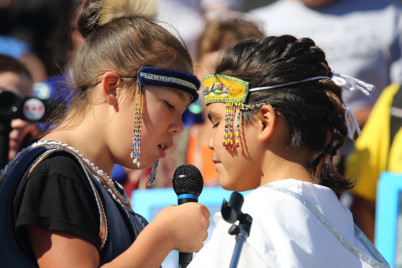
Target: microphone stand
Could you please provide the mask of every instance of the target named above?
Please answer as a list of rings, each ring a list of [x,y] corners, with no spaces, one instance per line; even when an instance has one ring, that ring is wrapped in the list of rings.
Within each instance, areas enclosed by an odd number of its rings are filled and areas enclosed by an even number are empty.
[[[239,222],[240,222],[238,226],[236,225],[232,225],[232,226],[229,230],[229,234],[234,235],[236,235],[236,242],[233,253],[230,265],[229,267],[231,268],[235,268],[237,267],[241,252],[243,245],[246,241],[249,235],[250,230],[252,222],[252,217],[247,214],[241,214],[240,217]]]
[[[229,203],[227,203],[225,199],[222,204],[221,212],[224,219],[226,221],[233,224],[228,231],[230,235],[235,235],[236,242],[232,256],[229,268],[236,268],[239,260],[243,245],[246,241],[249,235],[251,227],[252,222],[252,218],[249,214],[245,214],[241,212],[241,207],[243,203],[244,199],[242,195],[237,192],[232,192]],[[238,225],[234,224],[239,221]]]

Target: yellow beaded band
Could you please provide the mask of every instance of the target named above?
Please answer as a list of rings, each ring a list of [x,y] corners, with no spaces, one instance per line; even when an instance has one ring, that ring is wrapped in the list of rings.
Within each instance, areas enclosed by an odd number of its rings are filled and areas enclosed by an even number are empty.
[[[209,75],[204,77],[202,87],[205,105],[214,102],[237,103],[243,104],[245,101],[249,91],[249,83],[240,79],[234,77],[223,75]]]
[[[223,145],[228,149],[233,149],[240,146],[240,130],[239,132],[240,124],[240,112],[237,113],[236,120],[236,129],[234,132],[234,119],[238,108],[242,108],[246,100],[249,90],[249,83],[240,79],[234,77],[223,75],[209,75],[203,78],[203,95],[205,104],[221,102],[226,104],[225,117],[225,127],[223,141]]]

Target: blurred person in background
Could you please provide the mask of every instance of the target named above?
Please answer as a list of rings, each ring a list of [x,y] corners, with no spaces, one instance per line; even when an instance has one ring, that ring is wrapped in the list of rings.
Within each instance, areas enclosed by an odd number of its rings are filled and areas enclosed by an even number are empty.
[[[191,55],[194,57],[196,53],[198,39],[204,29],[207,22],[219,17],[228,12],[236,11],[240,11],[244,0],[158,0],[158,19],[163,27],[165,27],[184,41]]]
[[[68,59],[67,51],[68,51],[69,28],[72,15],[78,2],[77,0],[14,0],[0,6],[0,34],[4,36],[11,37],[28,44],[32,52],[37,55],[44,65],[47,76],[51,76],[59,74],[63,72]],[[35,78],[33,82],[38,82]]]
[[[8,36],[0,35],[0,54],[10,56],[20,61],[24,64],[31,74],[33,83],[41,82],[47,78],[47,72],[43,62],[37,54],[33,52],[29,44],[21,40]]]
[[[346,73],[373,85],[377,88],[370,97],[357,90],[350,92],[344,92],[343,97],[344,101],[352,110],[361,128],[364,124],[373,106],[383,89],[390,84],[402,81],[402,7],[399,2],[390,0],[279,0],[266,6],[249,11],[263,22],[265,33],[270,35],[291,34],[300,37],[310,37],[326,52],[329,62],[334,70],[341,73]]]
[[[4,90],[12,93],[21,98],[33,96],[32,79],[30,73],[23,63],[9,56],[3,55],[0,54],[0,98],[2,98]],[[31,123],[22,119],[13,117],[3,118],[3,115],[1,118],[1,127],[5,134],[9,131],[9,138],[8,161],[15,157],[18,152],[24,147],[33,142],[39,131],[37,126],[35,123]],[[6,148],[1,148],[2,152]],[[0,169],[4,167],[1,165]]]

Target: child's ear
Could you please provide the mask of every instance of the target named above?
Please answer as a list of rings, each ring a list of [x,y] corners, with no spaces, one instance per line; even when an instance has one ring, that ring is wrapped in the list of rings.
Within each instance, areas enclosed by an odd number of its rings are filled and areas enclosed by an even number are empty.
[[[102,92],[105,99],[107,103],[115,107],[115,109],[118,109],[117,92],[119,86],[121,81],[120,77],[117,73],[113,71],[109,71],[104,74],[102,81]]]
[[[277,117],[277,115],[274,108],[270,105],[265,105],[261,106],[257,115],[258,125],[258,137],[261,141],[265,141],[269,139],[272,135],[274,131]]]

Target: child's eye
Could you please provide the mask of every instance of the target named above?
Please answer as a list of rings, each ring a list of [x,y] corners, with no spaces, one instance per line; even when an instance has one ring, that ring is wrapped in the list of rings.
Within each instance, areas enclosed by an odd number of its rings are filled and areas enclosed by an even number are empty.
[[[212,128],[217,128],[219,124],[219,122],[215,122],[217,123],[211,123],[213,124]]]
[[[169,110],[174,110],[175,107],[172,105],[167,101],[165,101],[165,104],[168,106]]]

